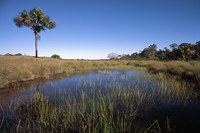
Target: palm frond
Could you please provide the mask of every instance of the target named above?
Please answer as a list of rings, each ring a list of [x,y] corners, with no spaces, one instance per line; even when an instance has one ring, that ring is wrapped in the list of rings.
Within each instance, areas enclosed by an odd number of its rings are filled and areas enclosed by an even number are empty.
[[[56,27],[56,23],[52,21],[50,21],[46,23],[45,26],[46,27],[49,29],[52,29]]]
[[[25,9],[20,15],[21,16],[19,16],[15,18],[14,19],[15,24],[20,27],[24,26],[28,26],[28,27],[32,26],[32,23],[31,18],[29,14]]]
[[[47,28],[50,29],[55,28],[56,24],[55,22],[51,21],[49,16],[43,13],[41,9],[37,8],[33,8],[30,12],[28,12],[25,10],[23,10],[21,14],[19,15],[21,16],[16,17],[14,20],[15,24],[19,27],[25,26],[32,27],[31,29],[36,33],[37,32],[38,34],[41,30],[44,31],[46,27]]]
[[[22,27],[23,25],[23,19],[20,15],[19,17],[15,18],[14,19],[15,24],[19,27]]]

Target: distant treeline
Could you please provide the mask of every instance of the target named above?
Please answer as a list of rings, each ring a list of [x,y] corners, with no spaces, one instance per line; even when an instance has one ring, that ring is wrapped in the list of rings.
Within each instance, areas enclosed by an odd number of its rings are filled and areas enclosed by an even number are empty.
[[[24,56],[20,53],[14,54],[7,53],[4,55],[0,55],[3,56]]]
[[[123,54],[125,55],[118,55],[119,59],[125,59],[148,60],[159,60],[163,61],[172,60],[183,60],[187,61],[192,60],[200,60],[200,41],[199,41],[194,44],[190,43],[181,43],[180,45],[175,43],[174,43],[170,45],[169,44],[169,48],[165,47],[166,48],[157,50],[157,45],[155,44],[150,45],[148,48],[144,48],[141,52],[137,53],[139,52],[132,53],[131,55],[127,54],[129,55]]]

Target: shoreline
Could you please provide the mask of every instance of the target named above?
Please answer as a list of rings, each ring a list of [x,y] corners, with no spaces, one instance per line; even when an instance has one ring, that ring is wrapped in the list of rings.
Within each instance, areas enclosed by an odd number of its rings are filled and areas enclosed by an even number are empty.
[[[197,85],[200,86],[200,61],[192,61],[188,62],[182,61],[170,61],[166,62],[156,61],[149,61],[127,60],[98,60],[93,61],[89,60],[63,60],[47,58],[42,58],[24,57],[10,56],[12,57],[7,56],[5,57],[1,56],[0,59],[1,64],[0,69],[0,89],[11,87],[19,86],[22,84],[26,84],[26,82],[33,82],[37,80],[41,80],[44,79],[49,80],[59,75],[62,76],[69,76],[78,73],[90,71],[94,70],[114,68],[122,69],[127,68],[142,69],[146,69],[150,73],[165,73],[170,75],[179,77],[184,80],[188,81]]]

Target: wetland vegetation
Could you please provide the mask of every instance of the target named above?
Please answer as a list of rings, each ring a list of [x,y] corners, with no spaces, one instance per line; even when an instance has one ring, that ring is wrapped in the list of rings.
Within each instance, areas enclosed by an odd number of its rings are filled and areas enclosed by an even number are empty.
[[[1,95],[0,99],[6,94],[7,100],[1,99],[0,122],[1,132],[92,132],[181,132],[185,131],[190,132],[194,132],[199,131],[199,122],[200,116],[198,112],[200,111],[200,106],[197,79],[189,80],[179,77],[183,76],[183,71],[193,73],[188,75],[198,78],[198,69],[199,61],[188,62],[172,61],[167,63],[155,61],[141,61],[119,60],[90,61],[80,60],[66,60],[46,58],[18,57],[10,57],[2,56],[0,59],[3,64],[1,67],[1,83],[6,83],[13,82],[13,86],[20,83],[13,81],[30,80],[39,78],[44,79],[49,79],[42,83],[37,83],[26,87],[17,87],[8,93],[5,91]],[[61,74],[65,77],[53,81],[54,74]],[[170,73],[170,64],[176,71],[176,73]],[[15,60],[16,64],[12,64],[13,60]],[[173,76],[169,74],[174,74],[177,76]],[[0,85],[5,86],[5,84]]]
[[[0,31],[3,36],[1,43],[3,47],[0,54],[7,52],[15,52],[18,54],[10,54],[0,55],[0,133],[47,133],[159,133],[200,133],[200,41],[194,42],[199,39],[199,22],[199,2],[186,1],[180,2],[164,1],[160,2],[152,1],[148,2],[130,1],[90,1],[86,2],[78,1],[74,2],[70,1],[48,2],[48,5],[45,1],[33,2],[25,2],[21,3],[16,1],[2,2],[2,26]],[[28,35],[28,31],[32,31],[34,35],[35,58],[27,55],[32,55],[29,44],[31,39]],[[16,30],[12,28],[13,22],[18,27],[25,27],[32,30]],[[44,34],[40,31],[57,28],[56,29]],[[42,35],[46,39],[37,47]],[[18,12],[26,6],[29,10],[25,9],[16,16],[17,11]],[[146,47],[142,50],[138,52],[132,51],[141,48],[140,46]],[[110,52],[107,57],[109,60],[105,59],[105,52]],[[44,8],[45,13],[41,8],[33,8],[33,6],[38,6]],[[62,59],[61,55],[65,58],[74,58],[73,60]],[[171,43],[168,48],[163,45],[167,43]],[[52,55],[51,57],[41,57],[41,55],[47,56]],[[86,59],[100,59],[98,60],[83,60]],[[37,51],[40,48],[42,55]],[[52,19],[46,14],[47,13],[51,15]],[[155,42],[161,43],[159,46]],[[145,42],[149,44],[147,48]],[[130,55],[130,51],[135,52]],[[121,56],[114,52],[119,52]],[[84,58],[79,60],[75,58]],[[172,43],[175,41],[179,43]]]
[[[20,81],[35,80],[33,79],[44,78],[48,79],[58,74],[62,74],[65,76],[70,75],[81,72],[86,72],[86,71],[102,69],[113,68],[119,68],[123,69],[124,68],[145,69],[153,73],[164,73],[177,76],[181,78],[196,84],[196,86],[200,84],[200,61],[169,61],[165,62],[159,61],[153,61],[123,60],[67,60],[47,58],[38,58],[38,59],[30,57],[20,56],[0,56],[0,63],[1,61],[0,70],[0,88],[12,85],[14,86],[20,84]]]

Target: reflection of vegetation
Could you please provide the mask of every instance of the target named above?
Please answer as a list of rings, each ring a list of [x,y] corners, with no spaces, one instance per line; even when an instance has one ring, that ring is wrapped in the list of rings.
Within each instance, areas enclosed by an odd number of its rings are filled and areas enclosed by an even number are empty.
[[[171,132],[169,119],[166,116],[167,122],[163,129],[158,120],[152,121],[153,120],[143,119],[149,117],[149,113],[155,106],[170,105],[168,106],[178,103],[183,103],[190,97],[192,92],[187,90],[188,84],[186,85],[181,82],[174,81],[174,82],[169,81],[166,75],[158,74],[160,75],[155,75],[155,78],[162,79],[161,84],[153,86],[149,85],[150,77],[147,77],[146,82],[143,86],[143,88],[137,88],[140,86],[129,86],[133,83],[130,82],[130,85],[124,86],[116,80],[104,84],[101,79],[97,76],[98,82],[86,81],[78,81],[80,82],[74,90],[65,89],[65,92],[60,92],[54,95],[59,95],[56,101],[51,99],[50,97],[46,97],[37,91],[33,96],[32,104],[26,104],[22,105],[18,108],[12,107],[6,115],[2,125],[2,131],[21,132],[42,132],[46,131],[53,132],[120,132]],[[119,76],[118,79],[125,81],[130,79]],[[11,122],[8,118],[12,118],[17,117],[15,122]],[[158,104],[156,99],[158,99],[159,105]]]

